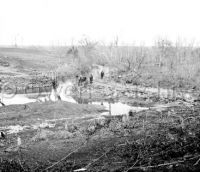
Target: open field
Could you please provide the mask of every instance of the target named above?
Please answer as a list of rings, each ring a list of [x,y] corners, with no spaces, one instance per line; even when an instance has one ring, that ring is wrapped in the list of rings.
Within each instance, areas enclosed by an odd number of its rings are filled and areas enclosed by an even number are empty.
[[[69,63],[70,59],[65,57],[64,59],[63,56],[66,52],[61,49],[63,48],[59,48],[37,47],[14,48],[7,48],[0,48],[0,70],[1,80],[5,83],[9,83],[9,85],[14,85],[19,91],[24,89],[27,85],[37,87],[44,86],[42,87],[47,86],[47,88],[50,84],[49,80],[53,75],[58,66],[64,63]]]
[[[200,171],[200,124],[199,111],[200,113],[198,79],[199,71],[199,48],[179,46],[175,47],[170,45],[160,44],[156,47],[119,47],[115,45],[110,47],[100,46],[91,43],[75,47],[38,47],[16,48],[0,48],[0,72],[2,85],[15,86],[21,95],[21,99],[26,98],[26,103],[13,104],[0,107],[0,130],[7,135],[0,138],[0,171],[89,171],[93,172],[100,171],[120,172],[143,171]],[[66,96],[75,103],[67,102],[67,98],[56,101],[48,99],[37,101],[33,94],[24,95],[26,86],[30,86],[29,93],[36,93],[38,90],[51,93],[52,87],[52,78],[58,76],[60,94],[66,92]],[[78,85],[74,78],[76,74],[88,77],[90,73],[94,73],[94,83]],[[105,76],[102,80],[99,75],[100,70],[105,70]],[[9,89],[3,88],[3,92],[9,95]],[[66,84],[71,84],[70,90]],[[66,90],[62,91],[65,85]]]
[[[200,81],[199,78],[199,63],[200,65],[199,56],[200,52],[198,47],[194,47],[190,44],[186,45],[180,42],[174,44],[167,40],[158,40],[154,46],[150,47],[140,47],[134,46],[130,47],[113,45],[106,47],[94,42],[86,41],[79,46],[59,47],[35,47],[13,48],[0,48],[0,73],[2,78],[6,78],[6,82],[14,83],[19,89],[30,83],[36,87],[41,85],[43,86],[51,84],[47,81],[56,73],[60,76],[60,79],[74,78],[77,73],[87,74],[92,69],[92,65],[95,64],[107,66],[113,71],[111,75],[115,81],[156,87],[159,83],[161,87],[170,88],[175,87],[181,89],[189,89],[194,88],[198,90]]]

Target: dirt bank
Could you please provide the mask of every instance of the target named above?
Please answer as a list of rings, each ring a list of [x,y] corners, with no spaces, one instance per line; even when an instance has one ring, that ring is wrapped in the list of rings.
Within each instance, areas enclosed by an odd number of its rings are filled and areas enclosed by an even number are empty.
[[[2,163],[1,170],[5,170],[6,167],[13,168],[18,167],[18,171],[67,171],[80,170],[93,172],[98,171],[152,171],[175,170],[179,171],[186,170],[194,171],[200,169],[198,158],[200,158],[199,139],[200,127],[199,112],[200,106],[189,107],[183,106],[171,107],[164,111],[150,110],[134,113],[133,116],[108,116],[104,118],[99,118],[97,114],[103,110],[102,108],[86,105],[81,105],[58,102],[54,104],[50,103],[45,104],[43,109],[42,105],[34,103],[29,105],[31,110],[27,110],[28,116],[25,115],[24,110],[19,110],[25,106],[11,106],[6,110],[8,114],[5,118],[1,117],[4,123],[10,124],[14,115],[18,111],[24,115],[15,122],[21,124],[43,124],[36,129],[27,129],[14,134],[9,134],[6,139],[1,139],[1,153]],[[1,109],[2,114],[6,109]],[[55,121],[54,111],[56,114],[56,120]],[[41,121],[37,120],[38,117],[42,119]]]
[[[9,124],[31,124],[33,120],[38,120],[38,118],[42,120],[47,119],[45,120],[64,118],[70,118],[81,117],[85,115],[86,114],[96,114],[102,112],[104,112],[104,108],[102,106],[88,105],[84,105],[76,104],[60,101],[58,102],[53,102],[35,103],[31,103],[24,105],[10,105],[5,107],[1,107],[0,110],[0,122],[1,126],[5,126]]]
[[[82,87],[81,98],[87,101],[119,101],[131,105],[149,107],[142,111],[138,112],[133,111],[131,115],[103,116],[100,114],[106,110],[101,106],[96,106],[88,104],[76,104],[59,101],[57,102],[32,103],[24,105],[12,105],[0,108],[0,119],[1,130],[7,133],[6,138],[1,138],[0,141],[1,170],[15,169],[15,171],[89,171],[93,172],[98,171],[165,171],[190,171],[200,170],[199,162],[200,154],[199,144],[200,122],[199,117],[200,105],[196,102],[190,101],[179,96],[175,99],[165,94],[159,97],[153,89],[148,90],[138,89],[134,86],[118,84],[114,82],[100,81],[96,81],[90,87]],[[72,96],[79,98],[80,92],[74,88]],[[159,105],[167,105],[164,108]]]

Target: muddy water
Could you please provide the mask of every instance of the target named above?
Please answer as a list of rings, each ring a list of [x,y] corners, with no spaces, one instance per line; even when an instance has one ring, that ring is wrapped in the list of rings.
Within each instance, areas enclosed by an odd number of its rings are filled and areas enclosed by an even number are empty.
[[[11,95],[3,93],[1,93],[0,97],[2,102],[6,105],[17,104],[25,104],[40,101],[38,102],[52,101],[56,101],[58,100],[56,96],[54,90],[50,91],[52,92],[42,93],[38,98],[38,95],[34,93],[30,94],[23,94]],[[146,107],[136,107],[127,105],[120,102],[108,103],[110,102],[92,102],[91,104],[99,105],[104,106],[107,111],[109,112],[105,112],[100,115],[118,115],[127,114],[131,110],[135,112],[146,110],[150,109]],[[25,130],[43,128],[47,127],[52,128],[56,126],[51,122],[53,121],[49,121],[45,120],[47,121],[42,121],[39,123],[28,126],[13,125],[13,126],[0,127],[1,132],[2,131],[6,131],[8,134],[12,134],[21,132]],[[61,96],[61,100],[74,103],[78,103],[78,101],[77,101],[70,96],[73,87],[73,83],[69,81],[66,82],[61,84],[60,84],[58,88],[57,89],[57,93]],[[169,93],[169,90],[161,89],[160,92],[165,95]],[[153,92],[153,93],[157,91],[157,90],[158,89],[150,88],[145,91],[149,92]],[[163,110],[163,108],[165,109],[166,107],[155,106],[154,109],[159,109]],[[54,119],[57,120],[62,120],[60,119]],[[189,96],[190,98],[190,95],[186,95]]]
[[[35,101],[37,100],[33,99],[26,97],[26,95],[15,95],[11,97],[12,96],[3,94],[2,96],[1,94],[1,100],[5,105],[20,104],[25,104],[33,102],[37,102]]]
[[[43,93],[37,94],[39,93],[23,94],[11,94],[1,93],[0,96],[1,101],[6,105],[19,104],[25,104],[35,102],[55,101],[57,101],[57,97],[55,95],[55,91],[53,90],[50,92]],[[57,92],[60,96],[63,101],[72,102],[72,103],[76,103],[76,101],[70,96],[71,90],[73,86],[72,82],[68,81],[67,82],[60,84],[58,88],[57,87]]]
[[[12,95],[4,93],[0,94],[1,101],[6,105],[19,104],[25,104],[33,102],[38,102],[53,101],[57,101],[58,99],[54,90],[50,91],[52,92],[47,92],[41,93],[38,95],[37,93],[25,94],[20,94]],[[145,107],[135,107],[124,104],[120,102],[111,103],[105,102],[92,102],[92,104],[103,105],[108,110],[109,110],[111,115],[126,114],[131,110],[135,111],[139,111],[149,109]],[[61,100],[64,101],[74,103],[89,103],[88,101],[84,102],[77,100],[74,99],[71,95],[73,84],[71,81],[66,81],[65,83],[61,83],[57,88],[57,92],[60,96]],[[173,90],[161,89],[163,88],[159,89],[159,93],[166,96],[167,95],[172,94]],[[147,88],[146,87],[145,92],[156,93],[158,90],[155,88]],[[191,94],[185,94],[186,97],[191,98]],[[142,86],[140,89],[142,90]]]
[[[1,93],[0,96],[1,101],[6,105],[17,104],[24,104],[34,102],[40,101],[38,102],[52,101],[56,101],[58,100],[54,90],[53,90],[50,92],[43,93],[37,94],[39,93],[23,94],[18,94],[12,95],[4,93]],[[58,86],[57,91],[61,98],[61,100],[74,103],[79,103],[79,101],[77,101],[73,98],[70,95],[72,91],[73,85],[74,84],[70,81],[66,81],[65,83],[62,83]],[[159,92],[157,88],[147,88],[137,87],[137,90],[142,90],[148,93],[158,93],[158,91],[160,95],[166,97],[169,95],[173,95],[174,94],[173,90],[159,88]],[[119,106],[121,110],[122,109],[126,109],[131,108],[126,105],[120,103],[116,104],[116,103],[112,105],[115,107]],[[187,100],[188,99],[192,100],[192,96],[190,94],[186,93],[185,92],[184,96]],[[108,107],[108,103],[104,103],[106,107]],[[94,102],[93,102],[94,104],[96,103]],[[99,103],[97,102],[96,102],[97,104]]]
[[[128,114],[129,111],[131,110],[136,112],[144,110],[145,110],[149,109],[145,107],[135,107],[124,104],[120,102],[113,103],[105,102],[92,102],[92,104],[99,105],[101,105],[105,107],[109,112],[104,112],[103,114],[115,115]]]

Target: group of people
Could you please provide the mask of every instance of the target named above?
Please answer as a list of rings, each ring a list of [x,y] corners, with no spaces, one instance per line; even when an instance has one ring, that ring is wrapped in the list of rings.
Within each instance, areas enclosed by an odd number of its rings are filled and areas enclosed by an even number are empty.
[[[94,79],[93,76],[93,74],[90,74],[89,76],[89,81],[87,78],[86,76],[82,76],[76,75],[76,79],[78,83],[79,86],[83,84],[81,83],[83,83],[87,84],[88,82],[88,80],[91,85],[92,84]],[[104,71],[101,71],[100,76],[101,79],[103,79],[105,74],[104,75]]]
[[[86,76],[82,76],[76,75],[76,79],[78,83],[78,86],[82,85],[82,83],[83,83],[87,84],[88,82],[88,80]],[[94,75],[90,74],[89,79],[90,84],[94,83],[93,82],[93,76]]]

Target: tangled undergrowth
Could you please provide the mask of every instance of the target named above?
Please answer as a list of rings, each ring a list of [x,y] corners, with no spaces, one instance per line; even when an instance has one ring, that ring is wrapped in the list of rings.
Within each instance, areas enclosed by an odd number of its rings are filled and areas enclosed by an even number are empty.
[[[200,171],[200,117],[199,119],[200,106],[196,105],[193,107],[181,105],[181,106],[169,108],[161,112],[154,110],[149,110],[136,113],[132,116],[123,116],[107,117],[104,119],[92,121],[85,129],[80,129],[80,126],[76,126],[76,132],[79,132],[87,138],[85,144],[82,144],[57,162],[39,165],[36,169],[29,169],[25,162],[21,164],[17,161],[1,160],[1,171],[5,171],[8,166],[15,171],[92,171],[122,171],[126,172],[137,171]]]
[[[81,167],[85,167],[86,171],[198,171],[200,168],[200,128],[199,107],[197,106],[193,108],[189,107],[182,107],[178,107],[161,112],[152,111],[140,112],[127,120],[117,117],[107,122],[107,131],[112,132],[116,142],[110,146],[107,145],[105,150],[101,154],[97,162],[96,158],[86,165]],[[103,128],[105,132],[105,127],[103,127]]]

